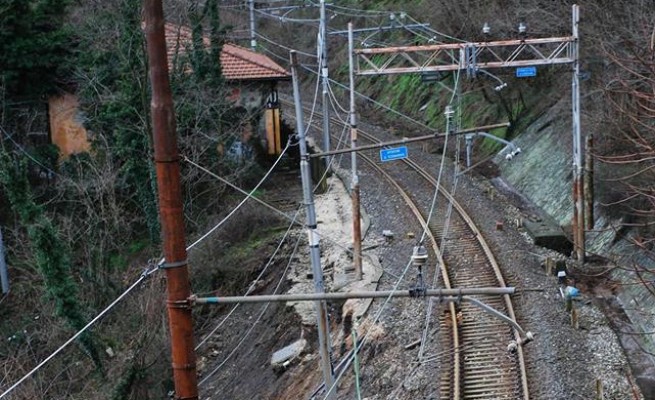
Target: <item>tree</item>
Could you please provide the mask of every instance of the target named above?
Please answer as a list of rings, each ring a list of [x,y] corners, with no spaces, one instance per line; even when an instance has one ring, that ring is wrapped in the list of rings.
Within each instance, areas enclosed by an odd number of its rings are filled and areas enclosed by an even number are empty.
[[[156,182],[152,157],[152,146],[149,110],[149,87],[144,35],[141,28],[141,0],[122,0],[113,7],[107,9],[86,23],[86,35],[81,38],[81,52],[78,76],[86,77],[79,82],[83,105],[89,116],[88,127],[96,134],[96,150],[101,151],[118,166],[120,179],[117,190],[130,200],[126,204],[128,210],[136,206],[139,210],[151,241],[158,244],[160,237],[160,230],[156,191]]]
[[[37,98],[41,95],[53,92],[66,76],[70,69],[74,43],[71,29],[65,22],[70,0],[4,0],[0,8],[0,86],[4,86],[9,98]]]

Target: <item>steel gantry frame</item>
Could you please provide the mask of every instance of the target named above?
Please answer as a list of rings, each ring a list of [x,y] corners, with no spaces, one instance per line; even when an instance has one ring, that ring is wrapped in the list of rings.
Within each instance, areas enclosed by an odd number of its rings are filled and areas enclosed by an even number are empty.
[[[580,83],[579,48],[579,7],[572,5],[572,36],[541,38],[523,38],[510,40],[452,43],[429,45],[355,49],[357,74],[361,76],[459,71],[465,71],[468,77],[475,77],[478,72],[482,72],[486,69],[513,68],[534,66],[568,64],[572,65],[572,123],[573,145],[573,182],[572,195],[574,204],[572,221],[574,246],[577,258],[583,263],[585,252],[585,239],[583,177],[583,157],[580,121]]]

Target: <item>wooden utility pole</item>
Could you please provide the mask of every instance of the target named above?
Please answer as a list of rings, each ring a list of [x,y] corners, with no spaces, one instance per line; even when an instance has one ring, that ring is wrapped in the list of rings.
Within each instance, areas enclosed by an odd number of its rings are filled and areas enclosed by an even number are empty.
[[[192,311],[188,299],[191,293],[188,273],[180,180],[180,170],[173,103],[169,81],[163,10],[161,0],[145,0],[145,28],[152,93],[151,107],[154,147],[165,260],[163,267],[166,271],[167,285],[167,305],[171,340],[173,374],[176,400],[198,400],[196,363],[193,339]]]
[[[474,77],[485,69],[504,68],[517,68],[547,65],[568,64],[572,66],[572,125],[573,147],[573,217],[572,221],[575,252],[579,261],[584,262],[585,248],[583,170],[584,157],[580,121],[580,84],[579,45],[579,6],[572,5],[572,35],[563,37],[537,38],[522,38],[510,40],[455,43],[428,45],[357,49],[357,75],[371,75],[465,71],[468,77]],[[534,76],[536,69],[520,71],[528,74],[523,76]]]

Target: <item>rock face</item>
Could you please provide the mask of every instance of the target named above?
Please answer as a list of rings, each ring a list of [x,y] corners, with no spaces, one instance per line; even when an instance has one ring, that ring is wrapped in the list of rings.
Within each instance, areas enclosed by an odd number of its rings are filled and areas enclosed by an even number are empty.
[[[502,155],[495,156],[494,161],[498,166],[504,182],[510,185],[523,196],[539,207],[561,226],[569,225],[573,213],[572,190],[572,133],[570,111],[565,104],[560,103],[534,123],[513,142],[523,150],[522,154],[511,161],[506,161]],[[621,328],[633,332],[652,332],[655,328],[655,318],[649,310],[655,309],[655,298],[643,285],[627,284],[641,281],[637,269],[655,270],[655,260],[646,254],[640,254],[631,241],[632,233],[628,231],[623,237],[617,237],[617,230],[613,228],[621,224],[621,220],[610,220],[603,215],[601,206],[597,203],[594,208],[596,217],[593,232],[588,232],[586,238],[586,246],[589,253],[597,254],[611,260],[612,267],[611,278],[619,283],[615,292],[616,298],[610,292],[600,300],[617,303],[630,320],[630,326]],[[643,348],[646,352],[638,351],[631,353],[631,362],[638,365],[635,372],[646,394],[650,388],[647,377],[655,375],[655,358],[644,353],[655,353],[655,342],[652,335],[630,335],[622,338],[622,344],[629,353],[631,348]],[[644,371],[640,377],[639,369]]]

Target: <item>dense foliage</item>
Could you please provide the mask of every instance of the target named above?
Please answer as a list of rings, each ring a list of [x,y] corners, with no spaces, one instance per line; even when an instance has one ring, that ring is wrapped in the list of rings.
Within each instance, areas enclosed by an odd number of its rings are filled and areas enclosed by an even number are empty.
[[[70,79],[70,72],[74,41],[71,27],[65,24],[70,0],[4,0],[0,8],[0,86],[4,86],[8,98],[29,98],[53,92],[63,79]]]

